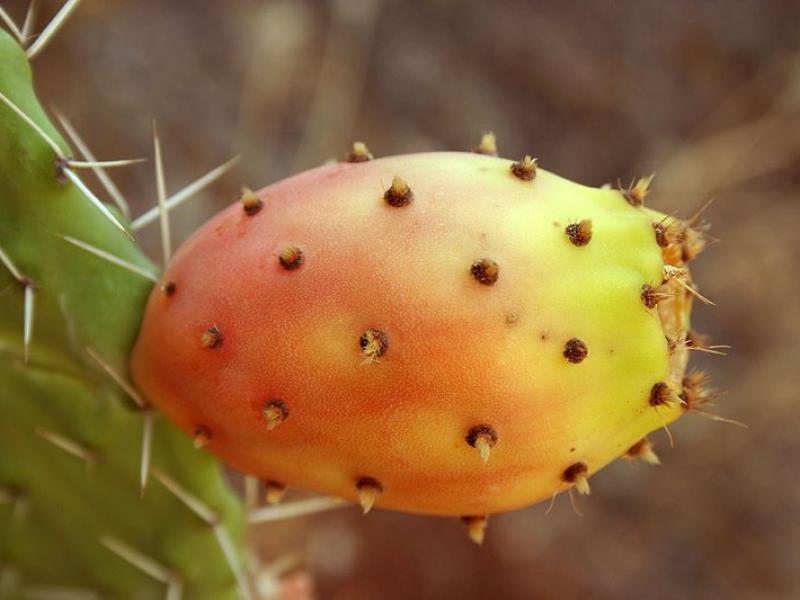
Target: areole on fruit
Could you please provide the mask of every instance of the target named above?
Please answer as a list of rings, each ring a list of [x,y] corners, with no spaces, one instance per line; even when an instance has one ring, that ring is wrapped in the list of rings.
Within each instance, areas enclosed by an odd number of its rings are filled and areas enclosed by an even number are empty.
[[[689,312],[695,291],[680,246],[692,239],[694,251],[702,237],[687,224],[644,207],[649,178],[622,190],[589,188],[541,170],[529,155],[516,162],[495,157],[494,138],[485,137],[477,153],[429,153],[374,159],[363,144],[356,144],[346,162],[317,168],[255,192],[245,189],[242,202],[219,213],[181,248],[162,278],[182,291],[176,295],[153,292],[133,355],[132,374],[145,395],[190,434],[203,430],[203,445],[234,467],[270,482],[274,489],[295,486],[360,502],[366,512],[373,506],[427,514],[468,516],[474,539],[481,539],[486,515],[532,504],[574,487],[588,494],[588,477],[620,455],[658,462],[646,435],[684,414],[682,391],[688,354]],[[225,343],[206,343],[212,323]]]

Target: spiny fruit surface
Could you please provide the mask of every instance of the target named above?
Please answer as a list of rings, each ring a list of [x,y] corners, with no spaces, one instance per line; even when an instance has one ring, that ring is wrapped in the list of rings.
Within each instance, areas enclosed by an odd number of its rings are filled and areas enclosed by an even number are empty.
[[[633,447],[653,453],[643,436],[682,415],[681,387],[685,369],[691,281],[684,265],[688,225],[640,206],[647,184],[624,191],[584,187],[540,169],[530,157],[514,162],[480,153],[427,153],[345,163],[317,168],[243,197],[204,226],[181,248],[150,299],[131,366],[139,388],[190,435],[200,432],[208,449],[239,469],[262,479],[361,501],[362,505],[441,515],[483,515],[529,505],[573,486],[587,494],[589,476]]]

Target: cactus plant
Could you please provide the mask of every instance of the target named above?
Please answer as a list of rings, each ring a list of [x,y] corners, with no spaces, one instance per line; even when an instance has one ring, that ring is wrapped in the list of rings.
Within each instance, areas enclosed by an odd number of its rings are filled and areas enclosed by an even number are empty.
[[[573,489],[588,495],[589,477],[618,456],[659,462],[647,434],[702,406],[713,395],[703,374],[686,371],[689,349],[709,349],[688,323],[693,299],[703,300],[686,265],[706,244],[703,228],[644,207],[650,177],[615,189],[584,187],[541,169],[530,155],[515,161],[499,158],[495,137],[487,133],[472,153],[428,153],[375,159],[364,143],[355,143],[343,162],[315,169],[258,191],[243,188],[240,200],[213,218],[170,259],[167,213],[158,144],[155,148],[166,267],[162,274],[136,244],[127,214],[100,201],[82,181],[77,170],[100,163],[78,161],[37,101],[27,58],[47,42],[44,34],[27,53],[12,36],[0,31],[0,305],[0,452],[11,459],[0,461],[0,558],[5,592],[150,597],[250,597],[243,503],[227,484],[213,456],[265,483],[269,503],[278,503],[288,485],[358,502],[365,513],[375,506],[410,512],[461,517],[474,541],[481,543],[489,514],[519,508]],[[333,506],[324,498],[308,510]]]

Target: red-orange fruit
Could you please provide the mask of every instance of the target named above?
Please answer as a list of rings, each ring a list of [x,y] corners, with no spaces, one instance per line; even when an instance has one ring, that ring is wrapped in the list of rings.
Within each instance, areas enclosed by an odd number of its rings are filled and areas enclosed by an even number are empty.
[[[692,295],[679,240],[656,239],[653,225],[665,217],[630,200],[632,192],[584,187],[535,167],[533,160],[516,162],[481,154],[433,153],[322,166],[256,192],[249,211],[238,202],[212,219],[181,247],[162,279],[181,293],[153,292],[133,355],[132,372],[139,389],[190,435],[203,430],[206,448],[236,468],[265,480],[360,501],[363,505],[442,515],[484,515],[528,505],[574,486],[588,494],[587,478],[638,443],[646,434],[682,415],[680,399],[687,355],[685,341]],[[659,289],[658,302],[643,302],[642,289]],[[652,403],[651,392],[657,384],[664,402]],[[679,268],[664,276],[665,263]]]

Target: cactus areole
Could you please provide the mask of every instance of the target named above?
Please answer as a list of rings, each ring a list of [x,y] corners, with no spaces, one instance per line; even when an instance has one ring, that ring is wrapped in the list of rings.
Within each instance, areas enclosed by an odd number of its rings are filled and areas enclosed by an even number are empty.
[[[151,295],[132,361],[134,379],[145,395],[190,435],[203,431],[202,445],[234,467],[268,481],[359,501],[366,510],[374,506],[418,513],[466,516],[470,523],[486,524],[483,515],[523,507],[572,488],[588,494],[588,477],[621,455],[657,460],[645,436],[687,411],[682,388],[691,336],[688,317],[695,290],[685,263],[702,248],[703,236],[687,223],[643,207],[648,179],[626,189],[598,189],[576,184],[539,168],[530,156],[516,162],[481,153],[430,153],[372,159],[365,147],[358,160],[317,168],[255,192],[245,190],[241,201],[221,212],[182,246]]]

